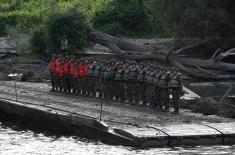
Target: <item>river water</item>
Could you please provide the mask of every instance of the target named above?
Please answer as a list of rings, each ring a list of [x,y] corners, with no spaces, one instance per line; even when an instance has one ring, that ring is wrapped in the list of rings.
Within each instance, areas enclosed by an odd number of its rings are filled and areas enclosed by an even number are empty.
[[[35,154],[42,155],[62,155],[66,154],[77,155],[91,155],[95,154],[106,155],[130,155],[128,154],[143,155],[145,154],[150,155],[159,155],[163,154],[172,155],[183,154],[187,155],[202,154],[223,154],[221,155],[233,154],[235,155],[235,145],[231,146],[207,146],[185,147],[163,148],[137,149],[129,147],[119,146],[114,146],[103,144],[102,143],[85,139],[71,136],[66,136],[58,135],[49,132],[42,129],[40,130],[25,126],[19,125],[22,123],[18,121],[4,121],[6,120],[0,122],[0,155],[30,155]]]

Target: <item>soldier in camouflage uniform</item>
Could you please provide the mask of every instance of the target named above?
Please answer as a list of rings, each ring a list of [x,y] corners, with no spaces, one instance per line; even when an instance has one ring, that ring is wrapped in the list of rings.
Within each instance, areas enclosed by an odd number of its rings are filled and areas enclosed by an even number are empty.
[[[123,63],[119,63],[118,65],[118,69],[115,76],[116,86],[116,97],[115,95],[116,100],[121,101],[123,102],[125,99],[124,95],[125,97],[124,89],[125,89],[123,81],[124,76],[124,72]]]
[[[130,67],[129,62],[127,62],[124,67],[124,77],[123,77],[124,91],[123,89],[125,96],[124,94],[125,100],[127,103],[129,100],[129,95],[128,97],[129,93],[127,92],[131,91],[128,89],[130,88],[129,85],[129,73]]]
[[[109,89],[110,99],[111,99],[113,100],[115,96],[116,84],[115,78],[118,67],[117,65],[117,61],[113,59],[112,58],[111,63],[110,70],[111,68],[110,76]]]
[[[111,76],[110,77],[111,73],[111,64],[110,62],[106,62],[104,74],[103,81],[103,86],[104,84],[103,89],[104,98],[109,99],[110,99],[110,92],[109,92]]]
[[[95,86],[95,92],[99,92],[99,96],[100,94],[100,90],[101,84],[100,80],[101,66],[101,62],[99,61],[97,61],[96,65],[95,63],[94,72]]]
[[[145,69],[144,63],[140,63],[140,66],[138,68],[138,73],[137,77],[138,85],[137,83],[138,89],[137,88],[138,92],[138,100],[139,102],[143,102],[143,104],[145,104],[147,103],[144,103],[146,94],[146,89],[144,81],[145,76],[146,72],[146,67]]]
[[[159,79],[158,89],[160,91],[158,92],[160,96],[160,103],[159,108],[161,109],[164,110],[162,109],[164,105],[165,108],[164,111],[167,112],[169,112],[169,90],[168,86],[169,80],[169,75],[166,68],[162,68],[161,73]]]
[[[138,77],[137,63],[134,61],[132,61],[131,64],[129,71],[129,89],[127,93],[128,93],[129,101],[131,102],[135,102],[133,101],[137,100],[138,96],[137,98],[138,94],[137,89],[138,89],[137,84],[137,75]]]
[[[147,103],[150,103],[152,106],[154,102],[154,93],[155,95],[154,88],[154,75],[155,73],[154,66],[152,63],[147,70],[146,75],[147,73],[147,90],[146,88],[147,94]]]
[[[104,78],[106,63],[107,62],[103,60],[100,67],[100,71],[99,78],[100,86],[99,90],[100,88],[99,93],[99,97],[102,98],[103,97],[105,92],[104,93],[105,89],[105,82]]]
[[[90,59],[89,63],[88,76],[89,86],[89,90],[88,88],[89,95],[94,96],[95,96],[95,80],[94,75],[95,69],[96,61],[91,61]]]
[[[180,100],[180,98],[182,94],[183,90],[183,86],[182,75],[179,73],[177,68],[173,67],[171,72],[170,74],[169,87],[171,90],[173,102],[174,112],[172,113],[177,114],[179,114]]]
[[[159,88],[159,84],[161,72],[161,68],[158,64],[155,69],[154,80],[154,88],[155,86],[154,90],[155,88],[154,101],[154,106],[158,108],[159,109],[161,109],[160,102],[160,97]]]

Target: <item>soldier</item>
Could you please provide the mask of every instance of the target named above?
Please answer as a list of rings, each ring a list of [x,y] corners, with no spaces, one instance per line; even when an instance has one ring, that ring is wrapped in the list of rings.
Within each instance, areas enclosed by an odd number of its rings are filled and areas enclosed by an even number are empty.
[[[55,63],[55,90],[58,91],[60,86],[60,78],[59,77],[61,65],[61,55],[58,55],[56,60]]]
[[[52,87],[51,91],[55,91],[55,69],[57,61],[58,61],[56,55],[54,54],[52,54],[52,61],[51,59],[49,70],[50,74],[50,78]]]
[[[85,74],[84,67],[84,63],[85,63],[83,58],[80,59],[79,70],[80,80],[79,81],[80,83],[81,95],[85,95],[85,91],[84,88],[85,82],[84,78]]]
[[[154,76],[155,72],[153,64],[151,64],[147,70],[146,75],[147,73],[147,89],[146,87],[147,95],[147,103],[150,103],[150,105],[153,105],[154,101],[154,92],[155,94],[154,89]]]
[[[138,84],[137,83],[138,89],[137,88],[138,92],[138,100],[144,102],[141,104],[146,104],[145,101],[144,97],[146,96],[146,92],[144,80],[146,72],[146,67],[145,69],[144,63],[140,63],[140,65],[138,69],[138,74],[137,78]]]
[[[179,114],[180,100],[180,98],[182,94],[183,90],[183,86],[182,75],[179,73],[177,68],[173,67],[171,73],[170,72],[169,88],[171,89],[173,102],[174,111],[173,113],[175,114]]]
[[[103,98],[105,89],[104,87],[105,85],[104,81],[105,82],[104,78],[106,63],[107,62],[103,60],[100,67],[99,82],[100,82],[99,87],[100,85],[99,92],[99,97],[102,98]]]
[[[61,63],[59,69],[58,79],[58,83],[59,91],[65,90],[64,89],[64,84],[65,86],[64,79],[64,67],[63,69],[64,65],[64,61],[65,63],[64,59],[61,59]]]
[[[97,61],[96,65],[95,63],[94,72],[95,86],[95,92],[99,92],[99,96],[100,94],[100,86],[101,88],[100,83],[100,79],[101,65],[100,61]]]
[[[110,62],[106,62],[104,75],[103,80],[103,86],[104,84],[103,88],[104,98],[109,99],[110,99],[110,94],[109,90],[110,84],[110,79],[111,75],[110,77],[111,73],[111,63]]]
[[[124,86],[123,80],[124,76],[124,72],[123,63],[119,63],[118,65],[118,69],[115,76],[116,86],[116,97],[115,95],[116,100],[121,101],[123,102],[125,98],[124,95],[125,95],[124,90],[125,89]]]
[[[154,86],[155,91],[154,98],[154,106],[158,108],[159,109],[161,109],[160,102],[160,97],[159,88],[159,84],[161,72],[161,67],[158,65],[157,65],[155,70],[154,79],[154,84],[155,88]]]
[[[89,95],[94,96],[95,96],[95,81],[94,74],[96,62],[95,61],[91,61],[90,59],[89,64],[88,74],[89,82],[89,90],[88,88]]]
[[[84,94],[85,96],[89,95],[88,93],[89,85],[88,81],[89,83],[88,78],[88,72],[89,68],[88,61],[89,60],[85,59],[83,68],[84,72],[83,70],[84,73],[83,78],[83,88]]]
[[[136,96],[138,95],[137,88],[138,88],[137,85],[137,75],[138,77],[137,63],[134,61],[132,61],[131,64],[129,71],[129,89],[128,93],[129,99],[130,102],[134,102],[136,101],[138,97]]]
[[[159,79],[158,89],[160,91],[158,92],[160,96],[160,103],[159,108],[164,111],[167,112],[169,112],[169,90],[168,86],[169,80],[169,73],[168,75],[167,70],[166,68],[162,68],[161,73]],[[166,108],[164,109],[163,110],[163,105]]]
[[[129,87],[130,89],[129,84],[129,71],[130,69],[129,62],[126,62],[125,66],[124,64],[124,74],[123,78],[124,90],[123,89],[124,93],[124,97],[126,102],[130,101],[129,100],[129,95],[128,97],[129,93],[128,94],[129,91]]]
[[[70,57],[69,64],[69,81],[70,82],[66,83],[66,88],[68,93],[71,93],[71,89],[72,91],[74,89],[72,83],[71,83],[73,79],[74,69],[75,65],[74,64],[75,56],[71,55]]]
[[[64,75],[63,79],[63,83],[64,91],[67,92],[69,91],[70,79],[70,75],[69,71],[70,65],[69,57],[67,56],[65,56],[63,67]]]
[[[116,60],[112,59],[111,61],[110,70],[111,70],[110,74],[109,89],[110,99],[112,99],[113,101],[115,94],[116,96],[115,92],[116,88],[116,83],[115,79],[116,73],[118,69],[117,63]]]

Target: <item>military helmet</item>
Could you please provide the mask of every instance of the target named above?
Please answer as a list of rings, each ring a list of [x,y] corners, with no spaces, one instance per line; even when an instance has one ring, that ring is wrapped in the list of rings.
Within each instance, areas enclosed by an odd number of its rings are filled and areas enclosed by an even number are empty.
[[[174,71],[178,71],[178,68],[176,67],[172,67],[171,70]]]

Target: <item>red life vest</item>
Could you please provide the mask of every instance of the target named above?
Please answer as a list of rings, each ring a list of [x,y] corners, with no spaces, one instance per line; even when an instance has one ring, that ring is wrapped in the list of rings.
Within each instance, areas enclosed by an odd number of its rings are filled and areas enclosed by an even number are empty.
[[[80,77],[79,70],[79,66],[76,65],[74,69],[74,72],[73,77],[75,78],[79,78]]]
[[[74,74],[74,69],[75,67],[74,62],[70,61],[69,64],[70,62],[69,69],[69,74],[72,75]]]
[[[60,69],[59,73],[59,76],[62,77],[64,76],[64,64],[61,64],[60,67],[59,71]]]
[[[63,64],[63,67],[64,75],[68,75],[70,71],[69,72],[70,68],[70,63],[71,62],[67,61]]]
[[[54,73],[55,73],[56,62],[55,64],[56,60],[55,59],[50,62],[49,72]]]
[[[88,64],[85,64],[84,67],[84,76],[88,76],[88,72],[89,68]]]
[[[60,71],[61,62],[57,59],[55,61],[55,73],[58,75]]]
[[[80,77],[84,77],[84,64],[80,64],[79,67],[79,71]]]

